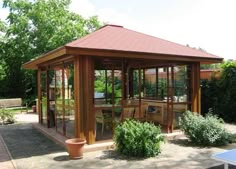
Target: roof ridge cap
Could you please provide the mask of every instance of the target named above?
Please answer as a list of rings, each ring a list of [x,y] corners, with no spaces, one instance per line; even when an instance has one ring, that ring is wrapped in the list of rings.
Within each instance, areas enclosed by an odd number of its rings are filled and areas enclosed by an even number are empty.
[[[108,26],[115,27],[125,28],[121,25],[111,24],[105,24],[105,25],[99,28],[100,29],[101,29]]]

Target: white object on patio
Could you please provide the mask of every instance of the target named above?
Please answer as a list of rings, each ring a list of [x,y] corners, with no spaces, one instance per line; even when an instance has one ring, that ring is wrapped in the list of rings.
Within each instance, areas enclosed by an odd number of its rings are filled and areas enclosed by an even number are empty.
[[[222,153],[213,154],[211,158],[216,160],[219,161],[224,162],[224,169],[228,169],[228,164],[236,165],[236,149],[232,149],[232,150],[221,152]]]

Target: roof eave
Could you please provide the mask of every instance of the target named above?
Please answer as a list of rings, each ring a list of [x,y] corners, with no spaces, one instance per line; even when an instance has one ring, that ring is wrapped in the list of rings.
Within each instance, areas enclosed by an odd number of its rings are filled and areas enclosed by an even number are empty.
[[[60,47],[45,54],[39,56],[32,60],[30,60],[30,61],[23,64],[23,68],[26,69],[37,69],[39,64],[40,64],[47,61],[51,60],[66,54],[66,50],[65,46],[61,46],[63,47]]]
[[[72,55],[91,55],[101,57],[123,57],[130,58],[151,59],[166,60],[175,61],[179,61],[196,62],[200,62],[201,64],[220,63],[223,61],[223,58],[217,57],[208,57],[194,56],[174,55],[168,54],[139,52],[133,51],[126,51],[116,50],[102,49],[84,48],[65,46],[63,46],[40,56],[24,64],[23,63],[23,68],[26,69],[34,69],[34,70],[38,69],[38,65],[48,61],[67,54]]]
[[[197,62],[208,64],[213,63],[221,63],[223,60],[223,58],[219,57],[207,57],[195,56],[175,55],[168,54],[154,53],[139,52],[133,51],[127,51],[115,50],[103,49],[83,48],[74,47],[66,46],[67,50],[67,54],[74,55],[90,55],[104,57],[110,57],[108,56],[117,57],[135,58],[152,59],[165,60],[178,61]]]

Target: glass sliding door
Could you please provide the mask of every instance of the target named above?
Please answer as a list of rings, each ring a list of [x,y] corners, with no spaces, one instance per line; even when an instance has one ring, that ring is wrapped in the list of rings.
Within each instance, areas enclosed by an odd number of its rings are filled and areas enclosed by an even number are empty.
[[[63,85],[64,87],[63,80],[63,71],[62,67],[58,67],[56,68],[55,69],[55,93],[56,91],[55,98],[55,107],[56,125],[56,129],[59,133],[64,134],[64,112],[64,101],[63,103],[64,98],[63,95],[64,97]]]
[[[189,86],[189,79],[187,71],[188,68],[187,65],[181,65],[173,67],[175,71],[174,76],[174,87],[175,85],[174,92],[174,108],[173,108],[175,115],[174,122],[174,126],[176,129],[179,125],[179,117],[182,117],[184,112],[188,110],[189,107],[191,107],[191,100],[189,100],[189,94],[191,90]]]
[[[53,70],[49,70],[49,79],[48,77],[49,81],[49,89],[48,93],[49,97],[48,96],[49,102],[49,108],[48,112],[49,116],[48,114],[49,127],[55,127],[55,101],[56,93],[55,82],[56,84],[55,79],[55,71]]]
[[[65,135],[68,137],[74,137],[75,135],[75,120],[74,103],[74,66],[71,62],[71,64],[67,64],[64,68],[64,103],[65,117],[64,115]]]
[[[118,69],[114,69],[112,65],[111,69],[103,70],[95,70],[95,79],[94,92],[95,90],[94,97],[95,114],[96,126],[96,140],[105,140],[110,139],[112,138],[114,126],[116,123],[121,121],[122,103],[122,71]]]

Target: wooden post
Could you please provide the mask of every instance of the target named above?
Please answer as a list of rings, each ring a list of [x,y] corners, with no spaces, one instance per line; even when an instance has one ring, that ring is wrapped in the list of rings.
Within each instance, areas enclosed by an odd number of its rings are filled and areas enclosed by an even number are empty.
[[[46,108],[47,118],[46,122],[47,120],[47,125],[48,129],[50,126],[50,122],[49,118],[50,120],[49,113],[50,110],[49,105],[49,71],[47,67],[46,72],[46,96],[47,100],[46,98],[47,104],[46,102],[47,110]]]
[[[62,124],[63,135],[65,135],[66,131],[65,126],[65,73],[64,69],[65,67],[63,62],[62,71],[62,113],[63,119],[62,117],[62,122],[63,126]]]
[[[169,121],[170,121],[169,110],[169,67],[167,67],[167,92],[166,90],[167,96],[167,126],[166,130],[167,128],[167,133],[169,133],[170,126]]]
[[[142,69],[143,73],[143,80],[142,78],[143,82],[143,97],[146,96],[146,92],[145,83],[145,77],[146,79],[145,74],[145,68]]]
[[[79,66],[80,61],[79,56],[74,56],[74,102],[75,120],[75,137],[84,138],[84,134],[81,130],[81,105],[81,99],[80,95],[81,90],[80,75],[80,64]]]
[[[139,73],[139,80],[138,85],[139,83],[138,87],[139,97],[139,120],[141,117],[141,69],[140,68],[138,69]]]
[[[128,74],[125,60],[123,58],[122,62],[122,66],[121,64],[122,69],[121,72],[122,70],[121,74],[122,84],[122,90],[121,88],[122,92],[122,101],[128,98],[128,93],[127,93],[129,89],[128,88],[129,83],[128,82]]]
[[[133,84],[134,78],[133,71],[134,73],[133,69],[129,69],[127,73],[128,73],[127,84],[128,84],[127,88],[126,95],[130,95],[130,97],[134,97],[134,89]]]
[[[112,102],[112,111],[111,109],[112,113],[111,114],[112,122],[113,126],[112,124],[112,132],[113,134],[115,129],[114,126],[115,128],[114,124],[114,120],[115,116],[114,118],[114,113],[115,109],[114,111],[115,101],[115,88],[114,84],[115,86],[114,81],[115,81],[114,72],[115,74],[114,69],[114,65],[112,65],[111,76],[111,81],[112,93],[112,97],[111,95],[112,99],[110,100],[112,100],[111,104]]]
[[[38,106],[37,104],[38,108],[37,107],[38,111],[39,112],[37,112],[39,116],[38,117],[39,123],[43,124],[42,123],[42,115],[41,106],[42,100],[41,85],[41,70],[42,69],[38,68],[37,75],[37,84],[38,98]]]
[[[81,92],[79,93],[81,93],[80,97],[84,100],[83,105],[83,109],[82,113],[84,117],[85,125],[84,123],[85,129],[85,134],[87,141],[88,144],[92,144],[95,143],[95,111],[93,102],[94,94],[94,61],[93,61],[91,56],[82,56],[83,60],[82,65],[82,69],[80,69],[80,71],[82,74],[82,79],[80,79],[80,83],[83,83],[83,88],[80,88]],[[82,106],[82,104],[79,105]]]
[[[172,134],[174,127],[175,113],[173,110],[174,110],[173,104],[174,94],[174,68],[175,67],[171,66],[171,112],[170,110],[171,114],[171,131],[170,131]]]
[[[126,89],[129,87],[125,85],[129,84],[128,83],[126,80],[126,75],[127,73],[125,67],[125,62],[126,61],[122,60],[122,69],[121,76],[122,82],[121,80],[122,84],[122,88],[121,89],[122,93],[121,108],[121,121],[125,120],[124,119],[124,106],[125,102],[124,104],[126,97],[127,99]]]
[[[84,71],[83,73],[84,65],[84,58],[81,56],[77,56],[75,57],[79,57],[79,85],[78,83],[79,87],[79,107],[80,117],[79,121],[80,129],[80,137],[82,138],[86,138],[86,127],[85,114],[84,110],[85,108],[85,104],[83,104],[87,101],[85,100],[84,99],[84,90],[85,86],[84,81]]]
[[[56,71],[58,70],[54,69],[54,71],[55,75],[54,73],[55,81],[54,80],[55,87],[55,106],[56,106],[56,103],[57,105],[56,101],[57,97],[56,99],[57,95],[57,92],[56,94],[57,90],[57,84],[56,86],[57,82],[57,78]],[[57,107],[55,107],[55,118],[54,116],[55,120],[55,127],[56,131],[58,131],[57,120],[57,113],[58,115],[56,108]]]
[[[193,63],[192,66],[192,77],[191,81],[192,89],[192,111],[195,112],[202,113],[200,112],[201,110],[201,106],[200,93],[201,95],[200,90],[200,63]]]
[[[187,80],[186,78],[187,82],[187,101],[188,103],[191,102],[191,104],[188,104],[188,110],[192,110],[192,79],[193,81],[192,76],[192,66],[193,65],[189,64],[185,67],[187,68],[186,72],[187,70],[186,74],[187,72]]]
[[[108,89],[107,85],[108,87],[107,82],[108,84],[107,75],[107,68],[105,71],[105,95],[106,105],[108,101],[107,98],[108,94],[107,87]]]
[[[197,111],[200,115],[201,113],[201,89],[200,84],[201,86],[200,81],[200,63],[197,63],[196,66],[196,80],[197,86],[196,91],[197,89],[196,93],[197,91],[197,104],[198,102],[197,107]]]
[[[159,75],[158,77],[159,71],[157,67],[156,69],[156,95],[155,93],[157,99],[158,97],[158,93],[159,85],[158,87],[159,83]]]

